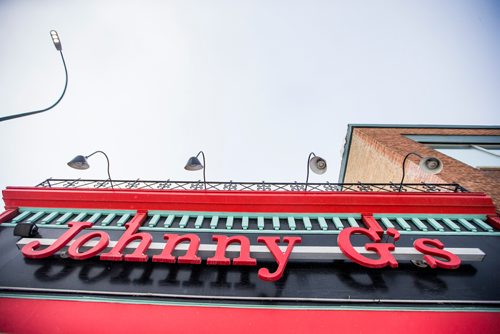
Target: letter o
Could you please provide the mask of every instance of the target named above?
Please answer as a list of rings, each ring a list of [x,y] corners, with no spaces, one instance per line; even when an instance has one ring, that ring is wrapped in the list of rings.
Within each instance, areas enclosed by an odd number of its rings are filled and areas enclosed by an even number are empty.
[[[72,243],[68,250],[68,254],[70,258],[77,260],[84,260],[94,256],[106,248],[109,243],[109,236],[106,232],[100,231],[96,231],[82,236],[76,240]],[[97,244],[88,250],[81,253],[78,251],[80,247],[84,246],[88,241],[95,238],[100,238]]]

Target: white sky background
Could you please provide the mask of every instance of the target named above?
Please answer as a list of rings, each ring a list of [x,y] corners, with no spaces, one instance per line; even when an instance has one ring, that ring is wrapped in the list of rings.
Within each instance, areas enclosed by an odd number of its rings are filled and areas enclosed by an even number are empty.
[[[322,176],[311,174],[311,182],[337,181],[342,149],[348,123],[434,124],[468,124],[489,125],[500,124],[500,1],[206,1],[0,1],[0,115],[4,116],[48,107],[57,99],[64,85],[63,66],[49,36],[49,30],[56,29],[60,35],[69,72],[69,86],[65,97],[56,108],[46,113],[0,123],[0,189],[10,185],[34,185],[47,178],[107,178],[105,159],[98,155],[90,157],[90,170],[78,171],[65,166],[77,154],[87,155],[100,148],[110,156],[112,179],[177,180],[199,180],[203,173],[183,170],[187,158],[203,149],[207,157],[207,179],[223,181],[305,181],[307,155],[312,151],[328,160],[330,170]]]

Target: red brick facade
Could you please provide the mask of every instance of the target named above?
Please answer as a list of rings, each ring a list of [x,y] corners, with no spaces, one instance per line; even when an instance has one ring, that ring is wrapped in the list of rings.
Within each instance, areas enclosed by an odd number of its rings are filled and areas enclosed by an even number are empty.
[[[444,167],[440,173],[435,175],[424,173],[418,166],[419,158],[415,156],[410,156],[406,164],[406,172],[405,183],[417,183],[421,182],[434,183],[458,183],[470,191],[483,192],[491,196],[498,210],[500,210],[500,179],[498,171],[485,171],[477,169],[443,154],[424,144],[416,142],[406,137],[408,135],[493,135],[500,136],[500,129],[468,129],[436,128],[370,127],[354,126],[350,143],[345,171],[343,182],[349,183],[354,182],[364,182],[369,183],[374,182],[386,183],[390,182],[399,183],[402,176],[402,161],[407,153],[414,152],[424,156],[435,156],[442,160]]]

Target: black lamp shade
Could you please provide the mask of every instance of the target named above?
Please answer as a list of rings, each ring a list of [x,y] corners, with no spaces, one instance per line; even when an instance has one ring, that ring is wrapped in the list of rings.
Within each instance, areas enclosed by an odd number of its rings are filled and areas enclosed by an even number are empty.
[[[191,171],[195,171],[203,169],[204,167],[201,163],[199,159],[196,157],[190,157],[185,167],[183,167],[187,170]]]
[[[67,165],[75,169],[82,170],[88,169],[90,166],[85,156],[79,155],[77,155],[77,156],[67,163]]]

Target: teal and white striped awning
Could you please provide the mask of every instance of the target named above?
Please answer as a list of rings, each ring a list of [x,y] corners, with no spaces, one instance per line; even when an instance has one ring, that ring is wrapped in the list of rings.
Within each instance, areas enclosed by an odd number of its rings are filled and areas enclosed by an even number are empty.
[[[360,214],[313,214],[309,213],[299,214],[276,213],[204,212],[150,211],[140,230],[188,232],[206,232],[278,234],[337,234],[343,229],[349,227],[365,227]],[[398,215],[394,214],[375,214],[374,218],[384,229],[394,228],[404,234],[477,234],[494,235],[498,233],[487,223],[485,215],[448,215],[431,214],[427,215],[419,214]],[[136,210],[101,210],[79,209],[29,208],[20,208],[17,216],[2,224],[2,226],[14,226],[18,223],[24,222],[35,223],[41,228],[67,228],[67,224],[72,221],[91,222],[94,229],[125,229],[125,224],[131,220],[136,214]]]

